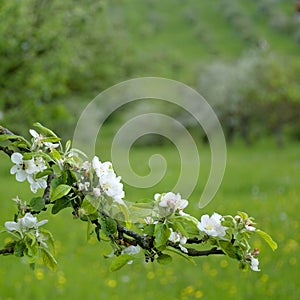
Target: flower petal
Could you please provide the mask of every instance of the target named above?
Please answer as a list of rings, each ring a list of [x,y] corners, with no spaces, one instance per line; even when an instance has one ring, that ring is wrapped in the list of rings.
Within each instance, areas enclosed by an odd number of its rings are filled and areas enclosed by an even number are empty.
[[[38,138],[39,136],[39,135],[34,129],[30,129],[29,131],[31,135],[35,138]]]
[[[24,170],[20,170],[16,172],[16,180],[20,182],[22,182],[26,180],[27,176],[26,172]]]
[[[23,162],[23,155],[20,153],[13,153],[11,157],[11,161],[16,164],[22,164]]]
[[[9,231],[19,231],[20,229],[20,227],[18,223],[10,221],[6,222],[5,223],[5,228]]]

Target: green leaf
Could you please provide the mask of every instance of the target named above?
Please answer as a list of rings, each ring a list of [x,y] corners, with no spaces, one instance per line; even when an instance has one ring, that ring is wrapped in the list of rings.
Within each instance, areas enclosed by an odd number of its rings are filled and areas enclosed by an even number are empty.
[[[20,139],[20,136],[15,135],[3,134],[1,135],[0,136],[0,142],[8,140],[11,140]]]
[[[88,215],[91,214],[92,214],[97,211],[100,205],[101,199],[100,197],[96,197],[91,195],[86,195],[84,199],[83,200],[81,207],[85,210]]]
[[[162,254],[157,258],[157,262],[160,264],[164,265],[168,264],[172,262],[172,256],[171,256],[167,254]]]
[[[193,258],[188,256],[184,254],[180,251],[171,247],[168,246],[165,251],[169,252],[174,253],[182,257],[193,264],[194,265],[196,265],[196,263]]]
[[[132,255],[126,254],[125,254],[118,256],[113,258],[113,259],[109,268],[110,272],[112,272],[116,271],[120,269],[124,266],[130,261],[132,260]]]
[[[52,233],[48,230],[43,228],[39,228],[39,232],[42,237],[45,238],[45,241],[49,247],[50,247],[51,251],[55,249],[54,240]]]
[[[63,184],[59,184],[54,190],[53,189],[50,195],[51,202],[53,202],[58,199],[62,198],[62,197],[67,195],[70,191],[71,190],[71,186]]]
[[[144,231],[145,234],[152,236],[154,235],[155,228],[155,224],[149,224],[145,226]]]
[[[248,214],[244,212],[240,211],[238,211],[237,214],[239,216],[243,219],[241,220],[247,220],[248,218]]]
[[[51,180],[51,184],[49,185],[51,185],[51,189],[53,190],[58,186],[63,183],[62,180],[62,176],[58,177],[57,177]],[[56,165],[55,165],[51,168],[56,167]]]
[[[30,200],[30,205],[32,208],[32,210],[38,212],[42,210],[45,206],[45,201],[43,197],[35,197]]]
[[[49,168],[41,172],[38,172],[35,177],[37,178],[41,178],[45,176],[49,175],[53,173],[53,170]]]
[[[36,242],[36,235],[31,231],[27,231],[23,234],[26,236],[26,240],[25,241],[26,245],[28,245],[32,247]]]
[[[88,217],[87,228],[87,241],[89,241],[94,232],[94,227],[92,223]]]
[[[240,260],[241,259],[240,248],[238,246],[234,246],[230,241],[226,241],[220,240],[218,242],[221,248],[225,254],[232,258]]]
[[[52,149],[50,153],[50,155],[53,159],[58,160],[62,157],[61,156],[59,152],[55,149]]]
[[[161,250],[165,249],[167,241],[170,236],[171,232],[167,225],[162,223],[158,223],[155,225],[155,229],[154,233],[155,239],[154,243],[155,247],[159,250]]]
[[[179,231],[185,236],[189,236],[196,235],[199,233],[199,229],[197,227],[198,222],[199,222],[196,218],[189,215],[185,216],[180,216],[172,217],[170,221],[173,222],[175,231]]]
[[[25,248],[26,250],[26,246],[24,242],[22,241],[20,241],[16,243],[14,249],[14,255],[18,257],[22,257],[24,254],[23,255]]]
[[[37,122],[33,124],[36,128],[40,129],[41,131],[47,134],[57,138],[57,135],[51,130],[41,124],[42,123]]]
[[[106,236],[109,236],[117,232],[117,224],[115,220],[107,216],[105,216],[101,214],[99,220],[101,227],[101,229]]]
[[[71,142],[69,139],[66,143],[65,148],[65,152],[67,153],[71,148]]]
[[[43,261],[46,266],[53,271],[55,271],[57,267],[57,262],[53,255],[47,249],[43,247],[40,248],[41,252]]]
[[[61,139],[58,137],[47,137],[43,139],[43,142],[47,142],[54,143],[59,142]]]
[[[71,206],[71,202],[69,197],[65,196],[61,198],[56,200],[55,203],[52,208],[52,214],[56,214],[63,209]]]
[[[275,251],[277,248],[278,247],[276,242],[272,239],[270,235],[263,231],[259,229],[255,229],[257,230],[255,232],[257,233],[266,241],[273,251]]]

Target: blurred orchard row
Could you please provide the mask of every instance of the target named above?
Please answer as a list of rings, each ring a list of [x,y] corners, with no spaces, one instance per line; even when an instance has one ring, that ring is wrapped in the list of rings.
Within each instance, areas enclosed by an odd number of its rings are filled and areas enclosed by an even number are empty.
[[[296,58],[300,42],[300,22],[293,1],[277,1],[273,0],[255,1],[247,4],[236,1],[218,1],[208,4],[197,1],[160,1],[156,0],[134,1],[88,1],[29,0],[19,1],[1,1],[0,20],[0,122],[20,133],[35,121],[40,121],[67,137],[72,132],[77,119],[85,105],[106,88],[124,80],[141,76],[160,76],[178,80],[194,88],[203,95],[215,110],[223,126],[228,142],[238,135],[248,144],[271,134],[278,146],[282,146],[287,138],[300,139],[300,65]],[[195,119],[177,107],[167,107],[160,102],[153,101],[147,104],[141,103],[122,111],[122,119],[146,110],[166,111],[193,130]]]

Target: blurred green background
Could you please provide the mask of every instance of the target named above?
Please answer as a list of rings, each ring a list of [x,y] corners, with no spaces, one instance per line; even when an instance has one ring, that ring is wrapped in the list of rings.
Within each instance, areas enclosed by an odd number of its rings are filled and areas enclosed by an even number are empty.
[[[55,130],[65,139],[71,138],[78,118],[85,106],[104,89],[124,80],[142,76],[160,76],[180,81],[194,88],[204,96],[218,114],[228,142],[228,157],[226,173],[221,187],[213,201],[201,211],[196,206],[209,172],[210,150],[202,131],[191,116],[177,107],[165,105],[158,101],[133,103],[113,113],[103,127],[97,146],[97,153],[102,160],[110,159],[110,148],[113,136],[120,125],[134,114],[156,111],[166,112],[186,126],[195,138],[201,157],[201,171],[197,187],[191,196],[188,211],[198,217],[205,213],[235,214],[236,210],[244,210],[257,219],[261,228],[269,232],[278,243],[279,249],[274,253],[258,239],[253,243],[261,249],[261,273],[239,271],[236,262],[224,257],[197,258],[197,267],[177,257],[172,265],[164,266],[140,263],[128,266],[116,273],[108,273],[109,262],[102,256],[110,251],[106,244],[100,245],[94,238],[87,244],[85,224],[72,220],[71,211],[66,210],[57,216],[42,215],[50,221],[46,227],[54,231],[59,269],[54,273],[39,266],[34,272],[14,257],[0,257],[0,299],[139,299],[296,299],[300,298],[299,277],[299,253],[300,143],[300,59],[300,18],[296,10],[296,1],[288,0],[218,0],[214,1],[202,0],[134,0],[78,1],[38,0],[8,1],[0,0],[0,123],[14,131],[27,136],[32,123],[38,121]],[[180,172],[179,153],[173,145],[160,136],[149,136],[138,140],[131,152],[131,164],[140,175],[149,172],[147,161],[152,154],[159,153],[165,157],[168,163],[167,175],[159,184],[149,189],[138,189],[125,185],[126,197],[130,199],[150,198],[155,193],[169,190],[173,187]],[[1,153],[0,184],[1,196],[0,223],[10,220],[14,212],[12,198],[18,195],[24,199],[30,196],[28,185],[16,182],[9,174],[10,160]]]

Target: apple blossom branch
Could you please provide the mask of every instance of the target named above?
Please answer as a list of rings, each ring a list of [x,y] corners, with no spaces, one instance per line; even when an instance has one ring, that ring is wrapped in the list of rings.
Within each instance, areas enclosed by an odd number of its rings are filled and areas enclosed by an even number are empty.
[[[126,227],[121,225],[117,220],[115,220],[117,224],[117,239],[121,244],[121,241],[126,242],[127,244],[135,246],[138,245],[143,249],[154,253],[159,252],[154,246],[154,237],[149,235],[143,235],[131,230]],[[167,245],[181,252],[190,256],[205,256],[215,254],[225,254],[222,250],[214,248],[207,250],[199,250],[191,248],[186,248],[186,253],[175,243],[169,241]],[[47,176],[47,185],[44,191],[43,196],[46,205],[50,205],[50,188],[51,182],[55,177],[54,173]],[[196,237],[187,239],[187,244],[200,244],[206,242],[206,238],[200,239]],[[5,127],[0,126],[0,135],[13,135],[15,134]],[[1,249],[0,254],[13,254],[14,250],[13,246],[8,247],[10,248]],[[14,151],[5,147],[0,147],[0,151],[2,151],[10,156],[14,153]],[[92,222],[97,226],[99,226],[98,219]],[[102,211],[101,213],[108,218],[108,214]]]
[[[122,226],[117,220],[115,220],[117,224],[118,238],[117,238],[120,243],[125,242],[130,245],[135,246],[139,245],[143,249],[154,253],[159,252],[154,246],[154,237],[152,236],[143,234],[143,235],[131,230],[126,227]],[[167,245],[189,256],[197,257],[197,256],[220,255],[226,255],[221,249],[217,249],[217,246],[207,250],[198,250],[193,248],[189,248],[185,247],[186,251],[182,250],[177,244],[170,241],[169,240]],[[207,237],[200,239],[196,237],[187,239],[186,244],[201,244],[207,242]],[[109,217],[109,215],[102,211],[103,216]],[[97,220],[93,222],[95,225],[99,225]]]
[[[182,199],[179,193],[168,192],[160,194],[156,193],[151,203],[130,202],[128,206],[124,200],[125,194],[120,176],[115,173],[111,162],[101,162],[98,156],[94,156],[91,161],[85,160],[86,156],[78,149],[72,149],[70,140],[63,145],[60,138],[53,132],[39,123],[33,125],[38,128],[41,134],[30,128],[31,142],[0,125],[0,150],[9,156],[13,164],[9,172],[20,182],[29,181],[31,192],[36,193],[38,189],[43,189],[42,196],[33,198],[28,202],[17,198],[13,199],[18,204],[18,212],[13,221],[6,222],[2,232],[12,234],[14,241],[7,243],[0,251],[0,255],[14,254],[19,257],[28,255],[30,261],[37,260],[38,253],[33,259],[29,254],[42,252],[45,258],[44,262],[49,268],[54,269],[57,263],[55,259],[48,250],[48,242],[54,250],[52,233],[43,228],[40,235],[37,227],[45,224],[45,220],[38,222],[36,215],[52,206],[52,214],[56,214],[63,209],[71,207],[73,217],[88,222],[88,236],[95,232],[98,240],[110,241],[113,251],[109,257],[115,256],[110,269],[115,271],[128,262],[128,255],[137,254],[142,248],[146,262],[156,260],[160,263],[166,264],[173,258],[163,251],[174,252],[186,257],[195,257],[213,255],[226,255],[239,261],[242,268],[250,268],[255,271],[259,271],[257,258],[259,251],[251,247],[249,240],[253,234],[258,234],[275,250],[278,246],[267,233],[254,227],[253,218],[249,217],[246,213],[240,212],[235,216],[223,216],[215,212],[210,216],[206,214],[199,219],[182,211],[188,206],[188,200]],[[130,214],[131,206],[136,210],[140,208],[151,207],[151,213],[142,215],[134,223]],[[198,249],[198,245],[210,245],[210,249]],[[24,236],[32,242],[24,243]],[[134,226],[127,226],[130,221]]]

